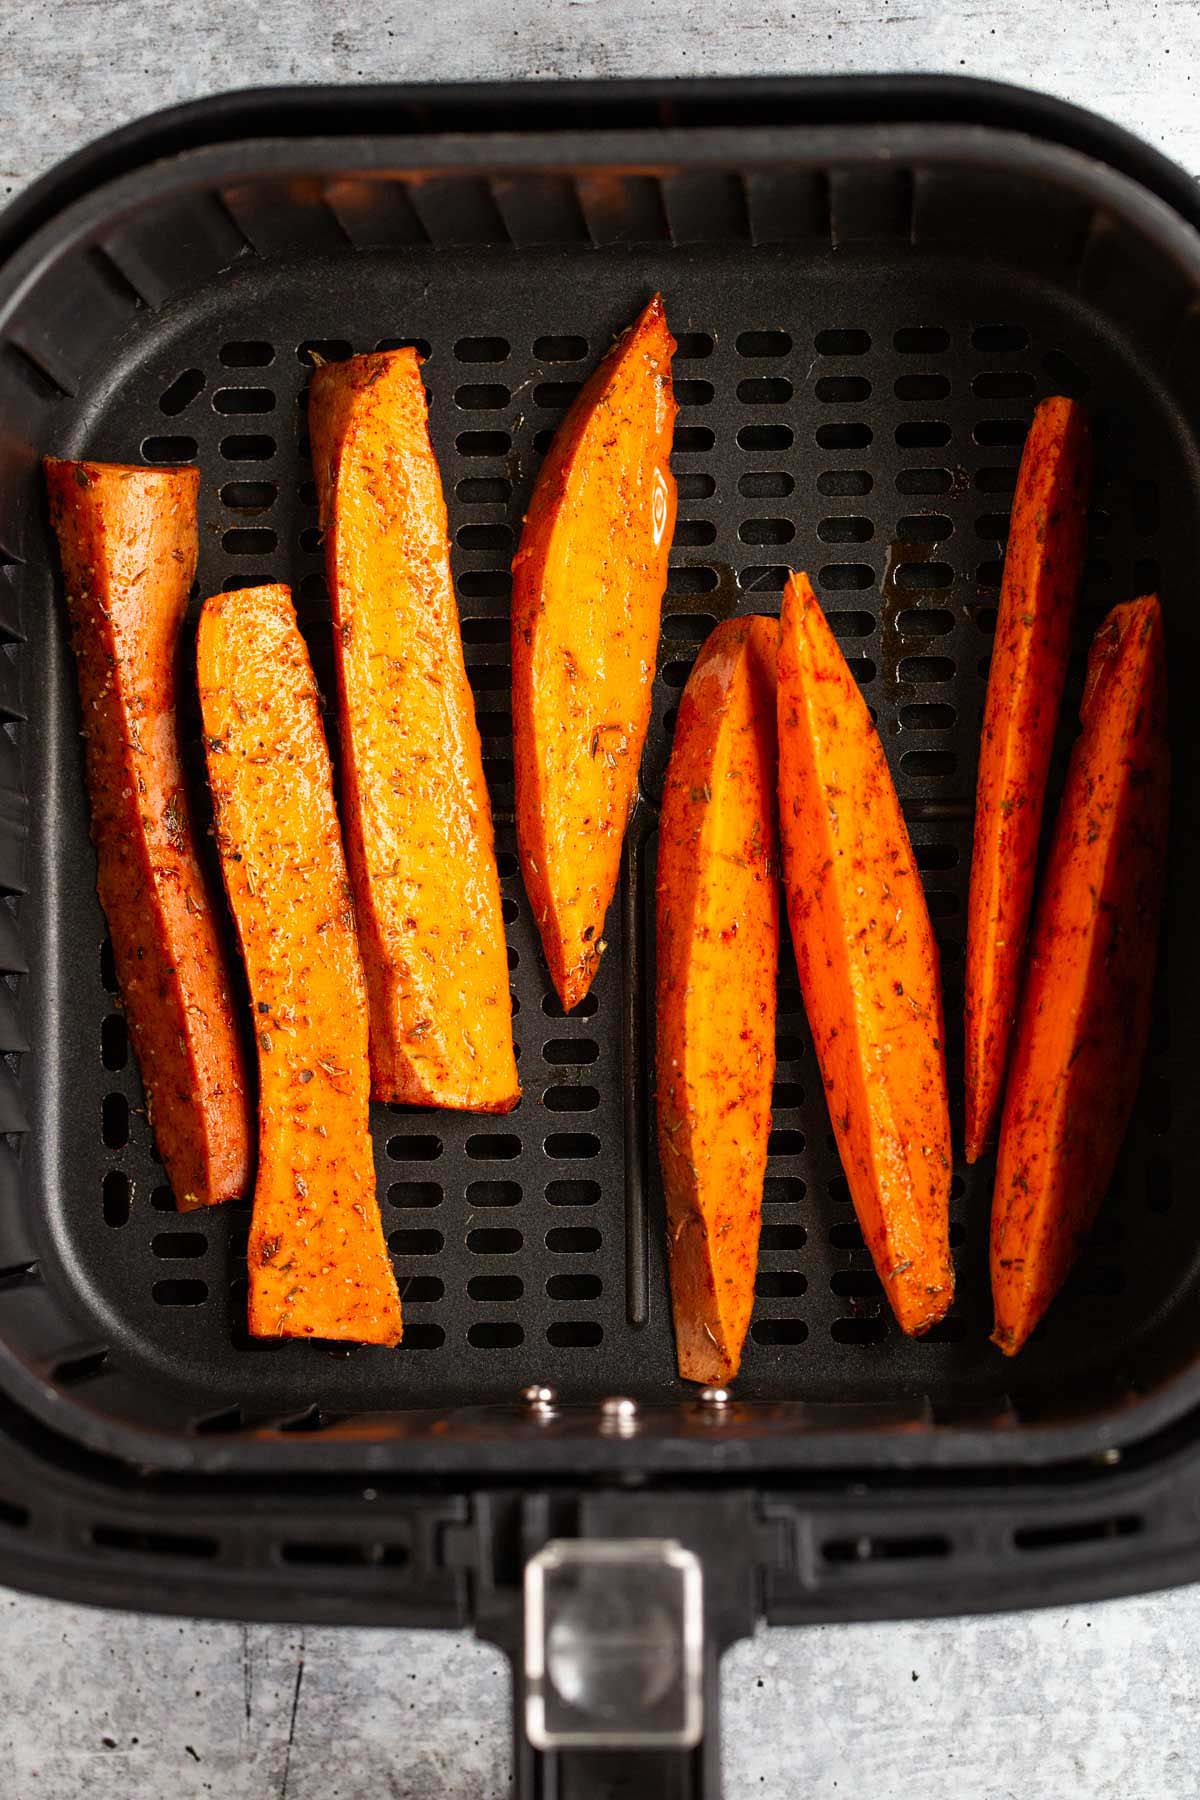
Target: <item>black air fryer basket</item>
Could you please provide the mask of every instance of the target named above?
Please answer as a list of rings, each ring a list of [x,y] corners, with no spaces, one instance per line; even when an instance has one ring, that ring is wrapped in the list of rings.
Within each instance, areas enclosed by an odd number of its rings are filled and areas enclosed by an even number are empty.
[[[473,1624],[514,1656],[521,1792],[716,1794],[716,1657],[760,1618],[782,1622],[958,1611],[1136,1591],[1200,1572],[1200,1293],[1195,1056],[1200,845],[1188,824],[1200,731],[1191,678],[1200,651],[1200,199],[1181,172],[1103,123],[1036,97],[966,82],[870,80],[521,89],[304,91],[234,96],[150,119],[64,165],[0,219],[0,964],[0,1153],[0,1579],[48,1593],[180,1612],[370,1623]],[[1171,647],[1175,819],[1152,1054],[1114,1188],[1072,1282],[1023,1356],[1009,1364],[987,1343],[990,1163],[957,1172],[951,1209],[960,1298],[923,1341],[898,1334],[863,1246],[835,1151],[792,967],[785,970],[758,1296],[741,1375],[730,1394],[699,1394],[676,1379],[652,1132],[652,905],[656,806],[678,698],[700,640],[731,610],[777,610],[787,568],[808,569],[880,722],[941,939],[955,1096],[975,756],[1011,494],[1032,407],[1054,391],[1085,398],[1099,444],[1079,647],[1111,604],[1158,586]],[[329,624],[304,415],[312,361],[412,341],[421,346],[498,835],[524,1101],[509,1119],[374,1108],[379,1193],[407,1312],[400,1351],[251,1341],[244,1327],[246,1204],[178,1216],[148,1131],[94,891],[74,684],[38,465],[43,452],[201,468],[200,590],[288,579],[326,685]],[[567,1019],[553,998],[513,854],[508,562],[538,461],[581,377],[656,289],[676,337],[678,523],[642,788],[595,995]],[[1073,737],[1077,668],[1061,730]]]

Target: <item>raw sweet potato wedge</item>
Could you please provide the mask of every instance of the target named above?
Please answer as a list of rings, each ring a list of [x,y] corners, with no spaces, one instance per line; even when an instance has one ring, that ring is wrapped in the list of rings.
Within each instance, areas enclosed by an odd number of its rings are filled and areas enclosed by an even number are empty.
[[[906,1333],[920,1333],[945,1315],[954,1294],[948,1239],[951,1154],[938,955],[919,875],[883,749],[868,709],[805,575],[793,574],[783,599],[778,677],[781,841],[785,891],[801,986],[836,1139],[860,1226],[895,1316]]]
[[[1063,687],[1084,552],[1091,455],[1087,416],[1072,400],[1055,396],[1038,405],[1025,445],[1012,510],[981,737],[970,883],[965,1001],[966,1157],[974,1163],[991,1139],[1000,1106],[1030,917],[1046,781]]]
[[[676,490],[669,463],[675,413],[670,368],[675,345],[657,295],[589,379],[566,415],[538,475],[513,568],[513,716],[518,838],[523,876],[556,990],[567,1012],[581,1001],[593,981],[604,946],[604,920],[616,887],[625,828],[636,797],[640,761],[649,720],[660,616],[676,510]]]
[[[1152,595],[1112,609],[1091,647],[1081,717],[1039,899],[1002,1118],[992,1218],[991,1265],[997,1344],[1009,1355],[1020,1349],[1061,1286],[1108,1187],[1134,1102],[1149,1032],[1156,945],[1164,888],[1169,794],[1165,654],[1160,602]]]
[[[717,1385],[736,1375],[753,1306],[775,1059],[775,1021],[779,939],[776,818],[776,667],[780,627],[774,618],[742,617],[720,624],[706,640],[684,689],[662,800],[657,868],[657,1092],[659,1153],[665,1191],[677,1358],[682,1378]]]
[[[312,1337],[394,1345],[401,1339],[400,1302],[380,1223],[368,1122],[369,1084],[367,1000],[316,685],[287,587],[268,586],[216,594],[203,605],[198,644],[198,673],[208,766],[223,873],[247,971],[258,1049],[259,1083],[259,1161],[248,1250],[250,1331],[259,1336]]]
[[[86,774],[100,899],[108,925],[130,1039],[139,1066],[156,1144],[181,1211],[233,1198],[244,1192],[249,1178],[251,1133],[242,1049],[231,1000],[226,957],[200,863],[180,754],[176,668],[179,637],[197,564],[197,469],[163,469],[46,459],[45,470],[52,520],[59,542],[82,706]]]
[[[401,349],[323,365],[313,375],[309,406],[310,429],[332,607],[340,708],[345,838],[370,1005],[372,1092],[380,1100],[505,1113],[520,1095],[513,1045],[509,973],[491,814],[451,575],[445,501],[428,431],[426,398],[416,351]]]

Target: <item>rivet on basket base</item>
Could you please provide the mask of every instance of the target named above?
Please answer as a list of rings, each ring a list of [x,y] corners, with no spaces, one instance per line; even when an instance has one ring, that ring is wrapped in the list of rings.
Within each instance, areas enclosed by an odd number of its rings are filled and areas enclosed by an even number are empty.
[[[607,1435],[632,1436],[637,1429],[638,1404],[632,1398],[617,1396],[604,1398],[601,1404],[601,1431]]]
[[[729,1403],[731,1397],[728,1390],[722,1387],[706,1387],[699,1392],[698,1399],[699,1403],[707,1409],[718,1410],[725,1408]]]

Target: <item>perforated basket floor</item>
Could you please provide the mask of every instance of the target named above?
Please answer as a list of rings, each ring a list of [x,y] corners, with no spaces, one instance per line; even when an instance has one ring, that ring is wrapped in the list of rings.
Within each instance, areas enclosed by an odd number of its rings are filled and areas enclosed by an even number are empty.
[[[942,950],[956,1143],[961,1143],[961,986],[976,749],[1011,491],[1033,405],[1061,390],[1087,399],[1100,451],[1076,659],[1109,605],[1162,583],[1176,675],[1196,653],[1190,560],[1198,504],[1185,426],[1156,366],[1153,334],[1108,316],[1092,215],[1052,209],[1028,259],[965,250],[949,229],[916,230],[910,188],[875,173],[828,182],[825,212],[764,243],[764,186],[671,187],[669,178],[625,174],[618,207],[599,179],[543,189],[544,240],[514,225],[516,183],[483,203],[398,185],[365,234],[344,189],[232,183],[180,208],[179,247],[126,222],[86,252],[88,279],[122,323],[119,339],[77,384],[33,328],[11,344],[4,376],[38,418],[39,450],[162,463],[195,458],[202,472],[200,590],[290,580],[322,684],[331,693],[327,602],[304,423],[312,360],[414,341],[425,351],[432,434],[446,488],[464,636],[496,816],[524,1101],[504,1120],[385,1107],[372,1109],[379,1193],[406,1309],[405,1345],[396,1352],[250,1341],[244,1323],[247,1204],[178,1217],[153,1151],[94,897],[71,665],[51,558],[22,567],[21,751],[35,809],[30,891],[22,910],[37,1040],[21,1074],[31,1124],[21,1180],[38,1262],[0,1294],[0,1312],[56,1385],[121,1415],[186,1430],[508,1401],[529,1381],[552,1382],[567,1399],[678,1397],[651,1123],[654,814],[680,691],[703,635],[732,610],[776,611],[788,567],[810,571],[877,719],[909,821]],[[1196,875],[1193,833],[1178,827],[1196,748],[1185,690],[1174,698],[1179,805],[1153,1053],[1114,1192],[1066,1295],[1015,1367],[988,1345],[987,1235],[992,1163],[955,1173],[951,1217],[960,1292],[951,1316],[919,1343],[896,1330],[860,1238],[832,1139],[790,956],[783,971],[775,1111],[755,1312],[737,1390],[745,1399],[919,1405],[935,1420],[1092,1415],[1157,1383],[1196,1350],[1195,1069],[1185,1050],[1197,987],[1187,932]],[[508,566],[536,467],[569,399],[614,336],[659,288],[675,335],[679,509],[640,805],[595,994],[566,1020],[552,996],[513,853]],[[39,1285],[73,1328],[35,1327]],[[177,251],[198,272],[176,288],[158,273]],[[770,203],[798,208],[815,189],[807,177]],[[1078,666],[1064,713],[1059,778],[1078,696]]]

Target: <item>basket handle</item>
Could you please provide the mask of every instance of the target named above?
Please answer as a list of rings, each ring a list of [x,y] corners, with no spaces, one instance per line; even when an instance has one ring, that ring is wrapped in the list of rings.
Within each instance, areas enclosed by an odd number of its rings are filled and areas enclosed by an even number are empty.
[[[719,1661],[725,1648],[753,1630],[759,1610],[764,1531],[750,1494],[607,1493],[477,1495],[471,1556],[476,1630],[506,1651],[512,1665],[514,1790],[517,1800],[610,1800],[649,1794],[660,1800],[720,1800]]]

